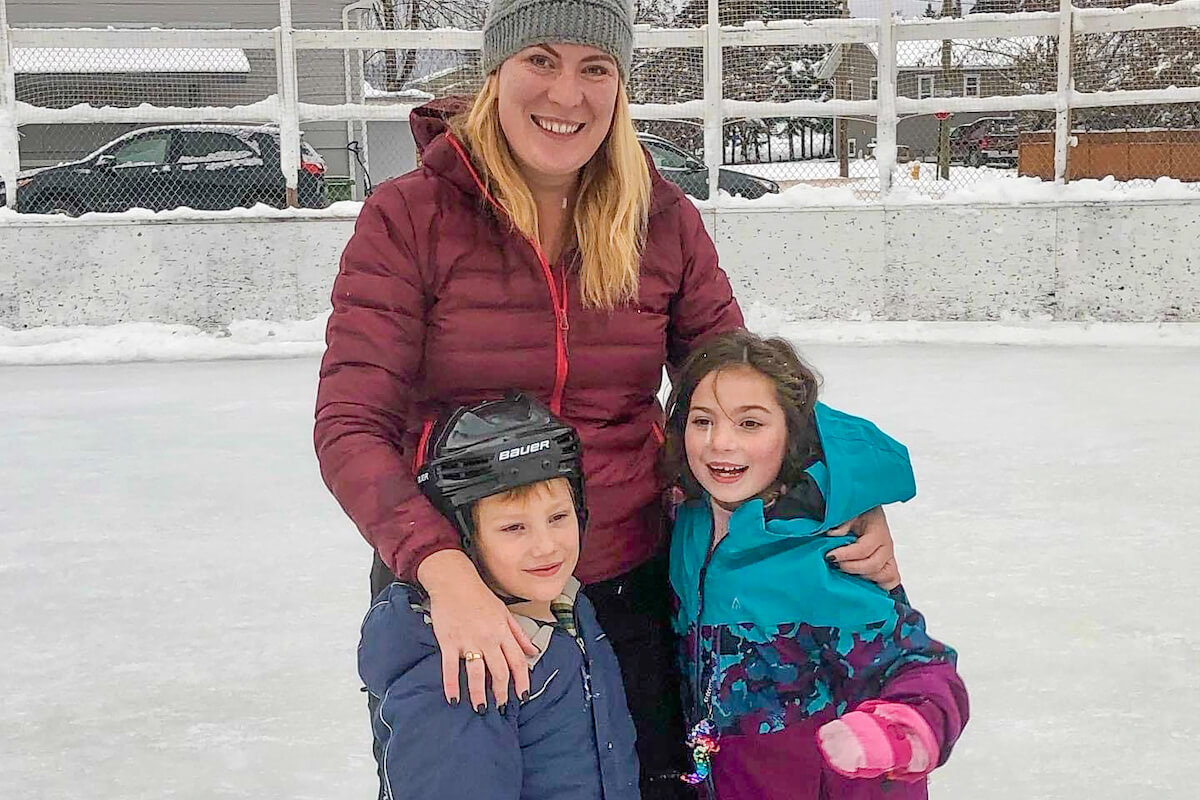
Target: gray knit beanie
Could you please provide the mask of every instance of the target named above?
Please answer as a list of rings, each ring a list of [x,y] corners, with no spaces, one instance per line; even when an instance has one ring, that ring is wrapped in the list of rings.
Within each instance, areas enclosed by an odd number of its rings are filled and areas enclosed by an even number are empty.
[[[633,30],[633,13],[631,0],[492,0],[483,30],[482,66],[484,74],[492,73],[504,61],[524,48],[538,44],[562,42],[591,46],[610,54],[616,61],[621,75],[628,79],[632,58]]]

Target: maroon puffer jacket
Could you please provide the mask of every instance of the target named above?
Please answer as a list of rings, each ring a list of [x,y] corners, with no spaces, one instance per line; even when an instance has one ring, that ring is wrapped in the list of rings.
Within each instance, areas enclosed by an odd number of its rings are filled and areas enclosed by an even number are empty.
[[[435,551],[459,546],[457,533],[416,488],[413,466],[419,440],[439,413],[519,388],[536,396],[578,429],[583,443],[590,521],[576,575],[585,583],[616,577],[649,559],[664,533],[655,468],[662,412],[656,399],[664,363],[678,364],[698,336],[741,326],[742,317],[698,212],[678,188],[655,175],[638,301],[609,313],[581,308],[571,250],[550,266],[531,242],[510,229],[504,216],[485,195],[461,145],[449,135],[443,118],[457,106],[442,102],[414,111],[411,125],[423,159],[420,169],[382,184],[362,208],[334,284],[316,408],[315,443],[324,481],[361,532],[398,576],[411,578],[419,562]]]

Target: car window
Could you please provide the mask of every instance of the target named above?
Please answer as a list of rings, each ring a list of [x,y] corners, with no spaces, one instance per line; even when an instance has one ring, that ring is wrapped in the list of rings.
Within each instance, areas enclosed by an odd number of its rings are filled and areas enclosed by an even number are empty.
[[[244,140],[231,134],[211,131],[188,131],[183,134],[182,143],[178,160],[180,164],[237,161],[259,158],[257,142]]]
[[[170,134],[165,133],[160,135],[145,136],[134,140],[120,147],[114,155],[113,162],[115,166],[156,165],[166,163],[170,142]]]
[[[653,142],[644,142],[658,168],[680,169],[689,167],[689,160],[683,153]]]

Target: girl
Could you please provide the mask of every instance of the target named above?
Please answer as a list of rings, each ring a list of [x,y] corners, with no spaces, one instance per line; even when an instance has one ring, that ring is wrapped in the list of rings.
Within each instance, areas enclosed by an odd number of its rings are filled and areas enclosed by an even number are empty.
[[[665,467],[686,498],[676,514],[671,554],[671,581],[679,603],[674,625],[680,635],[695,771],[686,777],[722,800],[737,798],[925,798],[927,773],[946,759],[968,716],[967,694],[955,668],[956,653],[927,635],[923,621],[899,587],[890,593],[869,581],[842,572],[828,562],[828,554],[850,537],[825,534],[868,508],[913,497],[915,485],[906,449],[867,422],[816,403],[818,379],[786,342],[737,331],[712,337],[686,360],[668,407]]]

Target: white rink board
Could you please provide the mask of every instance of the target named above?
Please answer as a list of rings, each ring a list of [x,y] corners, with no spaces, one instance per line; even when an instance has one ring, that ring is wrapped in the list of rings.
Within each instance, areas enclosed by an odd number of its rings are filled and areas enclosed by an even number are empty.
[[[1200,199],[1147,201],[998,204],[936,204],[791,207],[742,205],[701,211],[743,306],[762,301],[797,319],[924,320],[1200,321]],[[213,329],[238,319],[304,320],[325,312],[340,253],[353,228],[354,204],[342,204],[338,212],[223,216],[173,213],[152,218],[93,215],[75,220],[9,217],[0,220],[0,326],[17,329],[51,325],[106,325],[124,322],[184,323]]]

